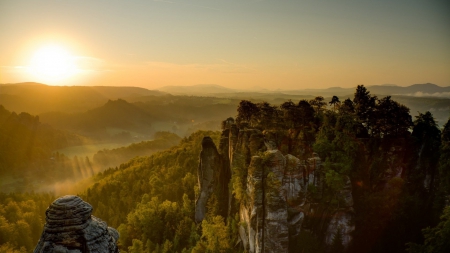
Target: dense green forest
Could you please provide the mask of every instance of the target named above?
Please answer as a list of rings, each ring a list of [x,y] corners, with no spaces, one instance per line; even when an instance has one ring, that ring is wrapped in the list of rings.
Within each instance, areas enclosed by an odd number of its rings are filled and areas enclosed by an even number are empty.
[[[10,112],[0,105],[0,175],[11,174],[18,174],[26,172],[36,172],[45,174],[50,172],[52,152],[57,149],[75,145],[80,145],[88,140],[87,138],[66,131],[58,130],[46,124],[41,123],[38,116],[34,116],[24,112],[18,114],[14,112]]]
[[[150,141],[143,141],[138,143],[134,143],[130,145],[123,147],[112,149],[107,149],[99,150],[93,157],[93,159],[95,166],[99,166],[104,168],[113,167],[121,164],[126,162],[132,158],[139,156],[147,156],[154,152],[166,149],[176,145],[182,139],[177,135],[170,132],[156,132],[153,137],[154,139]]]
[[[301,158],[307,158],[315,151],[324,161],[326,186],[322,196],[316,196],[312,190],[310,198],[331,209],[338,209],[342,200],[338,193],[342,190],[346,176],[350,177],[353,191],[355,222],[354,240],[348,252],[446,252],[450,246],[447,239],[450,231],[449,208],[443,209],[448,205],[450,193],[450,120],[439,126],[431,112],[425,111],[412,118],[410,109],[389,97],[379,98],[373,95],[363,86],[358,86],[352,99],[342,99],[335,96],[328,101],[320,96],[310,100],[287,101],[278,106],[263,102],[240,101],[235,119],[222,121],[222,128],[227,129],[232,121],[241,129],[269,130],[281,136],[295,132],[301,136],[302,143],[299,149],[281,141],[277,148],[283,152],[291,151]],[[79,195],[94,207],[94,215],[106,221],[108,225],[117,228],[120,233],[119,245],[122,252],[241,252],[238,235],[239,218],[235,212],[225,217],[218,215],[218,200],[213,198],[208,204],[208,212],[202,224],[194,224],[194,207],[198,192],[197,167],[203,136],[210,136],[218,147],[220,142],[220,132],[199,131],[180,140],[179,144],[167,150],[135,158],[97,174],[93,178],[94,184]],[[29,251],[37,241],[42,229],[45,206],[55,198],[48,194],[3,194],[0,203],[0,252]],[[290,247],[291,252],[342,252],[340,237],[336,234],[333,246],[329,249],[322,246],[320,235],[305,232],[300,234],[296,244]],[[127,152],[133,149],[159,147],[157,142],[150,144],[144,142],[124,149],[106,150],[97,153],[95,162],[109,164],[102,161],[103,157],[127,156]],[[245,200],[244,171],[234,167],[231,185],[233,194],[238,203]],[[19,231],[26,228],[28,236],[15,237],[10,231]],[[161,133],[167,140],[178,141],[177,137],[168,133]]]
[[[110,100],[101,106],[84,112],[73,113],[59,112],[52,112],[44,113],[40,115],[41,120],[46,123],[58,128],[68,130],[91,138],[100,141],[135,141],[146,140],[153,134],[158,131],[171,131],[183,137],[187,133],[193,133],[192,129],[199,128],[207,129],[205,124],[199,126],[199,124],[214,121],[214,129],[219,129],[220,120],[234,114],[235,108],[239,101],[235,99],[222,99],[202,97],[190,97],[166,95],[167,96],[158,96],[140,97],[138,101],[132,103],[121,99],[115,100]]]
[[[154,152],[166,149],[177,144],[180,139],[177,135],[167,132],[157,132],[148,138],[153,140],[140,142],[115,150],[99,150],[95,156],[86,156],[80,157],[76,155],[70,157],[57,151],[63,148],[95,143],[91,138],[65,130],[56,129],[49,125],[41,123],[39,116],[35,116],[24,112],[19,114],[7,110],[0,104],[0,166],[1,186],[3,192],[18,191],[24,192],[37,190],[43,186],[66,180],[75,181],[93,176],[95,172],[101,171],[110,166],[114,167],[136,156],[148,155]]]
[[[55,197],[53,194],[15,193],[8,194],[0,193],[0,252],[5,253],[20,253],[31,252],[34,248],[42,232],[45,221],[45,211]]]

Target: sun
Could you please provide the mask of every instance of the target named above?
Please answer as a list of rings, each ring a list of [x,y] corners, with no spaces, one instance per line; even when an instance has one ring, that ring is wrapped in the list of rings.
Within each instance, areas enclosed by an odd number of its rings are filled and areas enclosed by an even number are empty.
[[[67,79],[71,77],[75,74],[77,69],[75,63],[74,56],[70,54],[67,50],[62,47],[58,45],[47,45],[37,50],[32,57],[29,64],[29,69],[33,76],[41,81],[53,83],[57,81],[61,81]]]

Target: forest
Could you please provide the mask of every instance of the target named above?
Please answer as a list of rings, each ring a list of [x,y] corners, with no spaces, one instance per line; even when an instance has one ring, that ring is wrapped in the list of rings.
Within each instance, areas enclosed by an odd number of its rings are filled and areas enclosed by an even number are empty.
[[[343,200],[338,194],[344,186],[346,177],[350,178],[354,203],[354,223],[353,243],[344,250],[339,232],[334,237],[332,245],[323,245],[323,235],[306,230],[300,233],[294,244],[288,246],[290,252],[450,252],[450,162],[450,118],[441,126],[430,111],[423,111],[413,117],[408,107],[389,96],[378,98],[361,84],[351,98],[342,99],[334,95],[328,100],[321,96],[297,101],[289,100],[277,105],[262,101],[241,100],[235,108],[235,117],[224,118],[218,129],[230,129],[232,124],[241,129],[254,129],[271,132],[278,136],[288,136],[295,131],[302,145],[296,148],[283,141],[275,144],[283,154],[294,149],[299,158],[306,159],[316,152],[324,162],[325,188],[319,197],[313,190],[308,197],[326,208],[338,210]],[[195,203],[199,193],[197,172],[203,137],[210,136],[218,148],[221,138],[221,131],[198,131],[181,138],[172,133],[164,132],[156,133],[152,142],[141,142],[122,148],[98,151],[90,162],[88,158],[77,158],[79,166],[87,169],[78,171],[71,166],[69,171],[91,178],[92,184],[77,194],[94,207],[94,215],[120,231],[119,246],[122,252],[135,253],[198,252],[243,252],[239,236],[240,221],[238,211],[223,216],[220,211],[220,199],[210,199],[205,219],[199,224],[195,223],[194,215]],[[84,140],[81,134],[53,128],[40,122],[39,117],[25,113],[15,114],[0,106],[1,150],[12,150],[8,155],[2,151],[0,173],[10,173],[9,168],[15,168],[14,174],[31,166],[41,173],[64,174],[68,165],[58,165],[47,157],[55,157],[56,161],[64,161],[65,157],[52,151]],[[0,193],[0,252],[31,252],[36,244],[45,222],[45,209],[57,197],[50,193]],[[236,206],[246,199],[246,171],[237,167],[233,169],[230,187]],[[39,143],[39,149],[28,149],[20,146],[28,141]],[[107,170],[89,171],[90,163],[102,165]],[[142,103],[138,111],[147,114]],[[9,134],[12,128],[16,130],[18,136]],[[84,115],[95,114],[95,110]]]

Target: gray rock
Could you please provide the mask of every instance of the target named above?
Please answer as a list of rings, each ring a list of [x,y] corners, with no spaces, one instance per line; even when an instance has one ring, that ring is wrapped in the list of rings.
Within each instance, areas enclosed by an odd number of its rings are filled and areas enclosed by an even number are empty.
[[[270,150],[264,153],[264,158],[257,156],[252,157],[247,179],[247,187],[248,203],[241,205],[240,214],[242,224],[246,225],[245,232],[247,233],[240,232],[241,238],[246,249],[250,252],[288,252],[289,237],[287,204],[285,197],[285,190],[282,182],[284,176],[286,164],[286,159],[279,150]]]
[[[46,222],[42,235],[33,253],[55,252],[68,253],[85,252],[94,253],[119,253],[116,243],[119,237],[119,234],[114,228],[108,227],[106,223],[98,218],[91,215],[93,209],[91,205],[77,196],[69,195],[57,199],[50,205],[46,212]]]
[[[311,145],[305,137],[303,131],[291,130],[287,131],[263,130],[245,128],[239,129],[233,124],[222,133],[218,152],[211,139],[204,139],[202,152],[200,157],[199,176],[200,193],[196,205],[196,222],[200,222],[207,211],[206,206],[208,199],[219,189],[225,189],[229,181],[223,181],[219,175],[226,175],[220,171],[231,170],[240,173],[242,186],[245,193],[238,204],[234,204],[230,188],[227,196],[228,202],[228,216],[225,212],[222,216],[227,217],[238,211],[240,219],[239,233],[240,241],[244,249],[249,253],[270,252],[288,252],[288,245],[291,240],[296,240],[301,231],[310,231],[328,246],[338,230],[342,235],[344,247],[347,248],[352,239],[352,234],[355,228],[353,224],[354,215],[351,183],[349,177],[345,177],[345,185],[338,195],[341,205],[334,209],[329,209],[326,204],[321,202],[325,183],[325,172],[323,163],[317,153],[312,153]],[[216,195],[220,205],[221,199],[227,199],[222,195]]]
[[[229,159],[223,159],[218,152],[214,143],[210,137],[207,136],[202,139],[202,150],[200,154],[200,161],[198,169],[198,176],[200,193],[196,201],[195,212],[195,219],[196,223],[200,223],[204,218],[207,212],[206,206],[210,197],[214,194],[218,202],[219,206],[218,214],[219,214],[225,217],[228,213],[229,199],[229,193],[228,184],[231,177],[231,173],[229,167],[222,161],[226,161]]]

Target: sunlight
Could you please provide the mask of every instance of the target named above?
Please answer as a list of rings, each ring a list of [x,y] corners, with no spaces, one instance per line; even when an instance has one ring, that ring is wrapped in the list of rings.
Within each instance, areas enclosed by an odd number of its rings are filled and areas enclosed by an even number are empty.
[[[30,61],[29,68],[30,72],[37,78],[45,82],[51,83],[56,81],[60,81],[71,78],[76,72],[77,68],[74,60],[74,56],[72,55],[66,50],[64,48],[57,45],[48,45],[37,50],[32,57]]]

